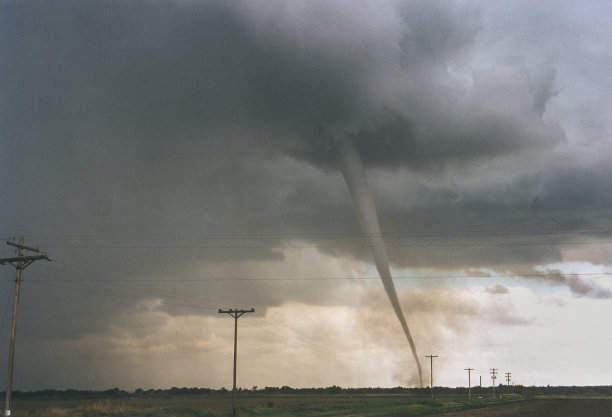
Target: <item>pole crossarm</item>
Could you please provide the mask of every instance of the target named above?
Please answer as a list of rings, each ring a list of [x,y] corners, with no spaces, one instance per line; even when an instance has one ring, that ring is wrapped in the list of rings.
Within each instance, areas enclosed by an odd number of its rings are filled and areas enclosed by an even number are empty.
[[[218,312],[220,314],[226,313],[237,319],[246,313],[251,313],[255,311],[254,308],[253,308],[246,310],[242,309],[240,310],[236,309],[232,309],[226,310],[219,309]]]
[[[41,252],[39,248],[35,248],[27,246],[21,243],[11,242],[13,241],[6,241],[7,245],[15,246],[16,247],[20,249],[24,249],[30,251],[39,253],[40,252]]]
[[[0,259],[0,265],[4,265],[4,264],[8,263],[12,265],[16,268],[24,269],[32,263],[37,260],[44,260],[51,261],[51,260],[46,253],[42,253],[38,255],[19,256],[8,258],[4,258]],[[20,265],[14,263],[18,263],[21,262],[23,263]]]

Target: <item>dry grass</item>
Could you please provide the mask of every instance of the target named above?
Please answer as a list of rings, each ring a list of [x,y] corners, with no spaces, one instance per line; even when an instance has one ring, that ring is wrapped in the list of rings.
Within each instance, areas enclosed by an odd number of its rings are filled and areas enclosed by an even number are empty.
[[[116,404],[112,401],[108,399],[104,399],[92,404],[88,404],[77,407],[76,410],[83,411],[90,413],[120,414],[123,414],[134,410],[133,408],[125,404],[124,400],[120,404]]]
[[[50,408],[44,412],[50,417],[61,417],[70,416],[74,415],[71,409],[63,407],[58,407],[54,408]]]
[[[36,417],[40,416],[51,417],[79,417],[92,414],[113,415],[124,415],[131,412],[133,412],[137,409],[128,405],[122,400],[119,404],[108,399],[104,399],[93,403],[88,403],[72,406],[59,406],[43,409],[37,408],[37,409],[15,414],[17,416],[21,416]]]

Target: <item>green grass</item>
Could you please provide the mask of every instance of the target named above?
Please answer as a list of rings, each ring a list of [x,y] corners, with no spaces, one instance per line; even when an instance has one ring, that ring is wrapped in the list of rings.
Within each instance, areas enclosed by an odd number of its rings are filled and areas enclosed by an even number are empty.
[[[453,411],[484,407],[489,405],[520,401],[517,397],[505,400],[477,399],[469,401],[463,396],[448,395],[433,399],[421,396],[400,394],[360,395],[339,394],[335,395],[312,395],[298,394],[278,395],[252,394],[238,398],[238,416],[253,417],[405,417],[430,415]],[[150,417],[228,417],[232,415],[232,396],[228,395],[180,396],[153,399],[141,398],[54,401],[50,400],[39,401],[31,400],[14,401],[12,415],[16,417]]]

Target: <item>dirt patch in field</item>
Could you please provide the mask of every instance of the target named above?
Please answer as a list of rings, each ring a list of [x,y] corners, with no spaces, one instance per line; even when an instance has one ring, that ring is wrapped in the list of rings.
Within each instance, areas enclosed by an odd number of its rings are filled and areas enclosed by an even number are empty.
[[[538,417],[542,416],[547,417],[612,417],[612,400],[606,399],[552,399],[548,400],[536,400],[498,406],[488,407],[480,409],[448,413],[437,415],[437,417]]]

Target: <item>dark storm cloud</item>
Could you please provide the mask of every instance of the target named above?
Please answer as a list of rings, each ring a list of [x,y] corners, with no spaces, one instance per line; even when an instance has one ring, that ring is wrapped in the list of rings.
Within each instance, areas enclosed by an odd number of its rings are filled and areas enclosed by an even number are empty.
[[[3,88],[16,106],[14,113],[48,125],[66,129],[75,139],[97,133],[112,141],[132,141],[146,147],[161,141],[183,140],[191,134],[201,141],[202,129],[216,126],[292,124],[292,128],[304,121],[326,122],[341,119],[349,114],[355,88],[344,74],[342,61],[328,63],[313,54],[303,53],[287,46],[272,49],[252,38],[244,24],[224,2],[207,2],[196,4],[173,2],[108,2],[93,6],[76,2],[44,3],[30,2],[26,5],[8,4],[5,30],[13,41],[3,55],[9,75]],[[10,127],[27,129],[22,120],[9,120]],[[241,140],[239,136],[228,135],[217,140]],[[262,146],[268,138],[260,137],[256,147]]]
[[[558,97],[557,72],[550,60],[534,64],[502,59],[481,64],[484,46],[497,53],[486,26],[489,18],[478,7],[445,2],[413,2],[390,6],[391,12],[361,21],[358,12],[347,13],[332,4],[319,3],[303,9],[299,19],[291,20],[289,9],[273,4],[251,6],[218,2],[107,2],[93,5],[79,2],[33,2],[5,2],[2,30],[7,42],[1,53],[3,102],[4,178],[19,179],[20,186],[3,181],[3,191],[19,190],[3,209],[14,226],[10,233],[55,234],[58,227],[66,234],[126,234],[253,233],[307,234],[334,229],[341,233],[357,230],[346,195],[332,189],[345,187],[338,179],[337,142],[346,136],[353,139],[366,166],[398,173],[413,172],[420,187],[379,196],[383,231],[400,233],[440,231],[528,229],[538,222],[554,229],[600,227],[610,203],[606,171],[566,157],[556,164],[554,158],[567,141],[558,122],[543,117],[550,101]],[[555,241],[551,245],[502,251],[476,246],[391,252],[392,262],[405,265],[471,266],[485,259],[492,264],[560,260]],[[218,261],[244,257],[278,259],[278,253],[263,248],[201,255]],[[468,171],[490,181],[475,188],[464,174]],[[368,257],[367,251],[349,247],[338,251]],[[333,176],[309,173],[309,164]],[[321,24],[321,16],[338,26]],[[268,239],[269,247],[282,242]],[[168,265],[160,255],[158,265]]]
[[[568,153],[568,141],[558,121],[543,116],[559,92],[554,61],[513,61],[498,55],[495,42],[508,42],[491,36],[490,17],[479,6],[441,2],[415,2],[387,5],[386,13],[366,19],[328,3],[316,3],[296,13],[275,3],[246,5],[217,2],[149,2],[61,3],[29,1],[4,3],[2,34],[8,41],[1,52],[3,103],[3,176],[21,183],[3,181],[3,191],[17,194],[2,210],[14,226],[9,233],[56,234],[59,227],[66,234],[126,234],[245,233],[315,234],[335,226],[339,234],[357,230],[348,199],[338,178],[337,141],[352,137],[366,167],[412,177],[419,187],[391,192],[378,187],[381,224],[386,232],[528,229],[539,222],[555,230],[600,227],[610,203],[605,166],[556,157]],[[491,264],[560,260],[554,240],[547,246],[497,251],[475,247],[428,250],[422,248],[391,260],[400,264],[471,266],[484,259]],[[244,257],[278,259],[279,255],[267,247],[208,256],[218,261]],[[367,257],[367,251],[348,247],[344,252]],[[267,246],[283,245],[280,238]]]
[[[330,295],[342,292],[337,282],[315,290],[311,284],[204,280],[208,278],[270,276],[293,274],[285,263],[294,262],[301,245],[314,247],[325,254],[371,261],[370,249],[360,231],[338,164],[337,143],[348,137],[354,141],[366,171],[393,267],[529,270],[532,266],[563,261],[568,242],[596,242],[610,231],[609,96],[610,54],[600,12],[562,7],[439,1],[369,3],[307,2],[154,1],[92,2],[6,1],[0,7],[0,191],[5,198],[0,206],[0,225],[3,237],[25,234],[26,242],[43,246],[58,263],[49,268],[31,267],[32,279],[66,279],[55,287],[32,280],[30,295],[46,299],[40,304],[24,302],[24,314],[33,327],[22,329],[24,337],[70,338],[107,327],[130,303],[145,298],[162,298],[169,302],[158,308],[180,313],[199,311],[199,306],[258,298],[263,308],[292,299],[331,304]],[[55,309],[60,287],[80,300]],[[167,279],[154,284],[94,282],[109,279]],[[307,278],[312,258],[305,255],[299,275]],[[218,297],[187,301],[180,296],[209,293]],[[566,282],[577,293],[592,294],[578,282]],[[174,284],[188,278],[202,278],[203,284]],[[605,250],[596,256],[606,265],[610,258]],[[41,310],[53,311],[42,320],[34,320]],[[73,317],[68,325],[62,324],[61,316]]]
[[[266,167],[276,155],[294,152],[298,142],[292,140],[300,130],[343,119],[350,111],[354,96],[350,78],[343,77],[343,70],[313,54],[301,53],[288,46],[271,49],[252,40],[243,22],[223,3],[188,4],[163,2],[153,4],[112,2],[94,6],[78,3],[31,3],[7,3],[3,30],[12,41],[2,52],[4,105],[5,176],[33,186],[45,182],[43,189],[9,201],[8,214],[20,226],[43,206],[65,232],[96,233],[102,228],[115,233],[128,229],[146,230],[148,225],[175,230],[185,230],[185,218],[196,219],[188,228],[248,233],[279,219],[272,203],[295,208],[289,212],[305,213],[311,192],[320,197],[321,190],[302,182],[294,185],[279,178],[279,167]],[[276,197],[278,188],[288,190],[284,196]],[[69,209],[71,218],[62,215]]]
[[[11,46],[4,51],[6,99],[13,104],[6,122],[11,137],[28,137],[27,142],[43,151],[75,152],[74,146],[98,137],[106,147],[131,155],[133,164],[150,164],[169,147],[191,140],[239,142],[242,147],[293,156],[323,167],[338,169],[334,146],[340,135],[354,136],[366,165],[397,166],[426,169],[464,160],[474,160],[517,152],[524,148],[547,146],[560,139],[560,132],[538,118],[552,84],[551,76],[523,93],[536,111],[530,116],[522,102],[510,109],[499,97],[517,87],[510,84],[492,85],[489,78],[477,79],[471,93],[452,87],[446,66],[454,63],[463,50],[469,50],[479,29],[478,14],[442,4],[416,3],[397,11],[404,30],[385,44],[352,47],[330,38],[328,44],[301,45],[281,31],[273,43],[267,33],[257,35],[235,8],[220,2],[190,3],[156,2],[153,6],[139,2],[128,3],[110,2],[94,6],[73,2],[42,4],[31,2],[24,5],[8,4],[5,30]],[[374,87],[386,73],[375,74],[385,64],[401,71],[401,88],[395,104]],[[212,127],[242,126],[243,131],[207,136]],[[388,62],[372,61],[373,47],[387,48],[393,55],[384,57]],[[324,10],[343,24],[339,11],[328,6]],[[306,36],[313,35],[312,28],[306,26]],[[334,54],[346,47],[348,52]]]

